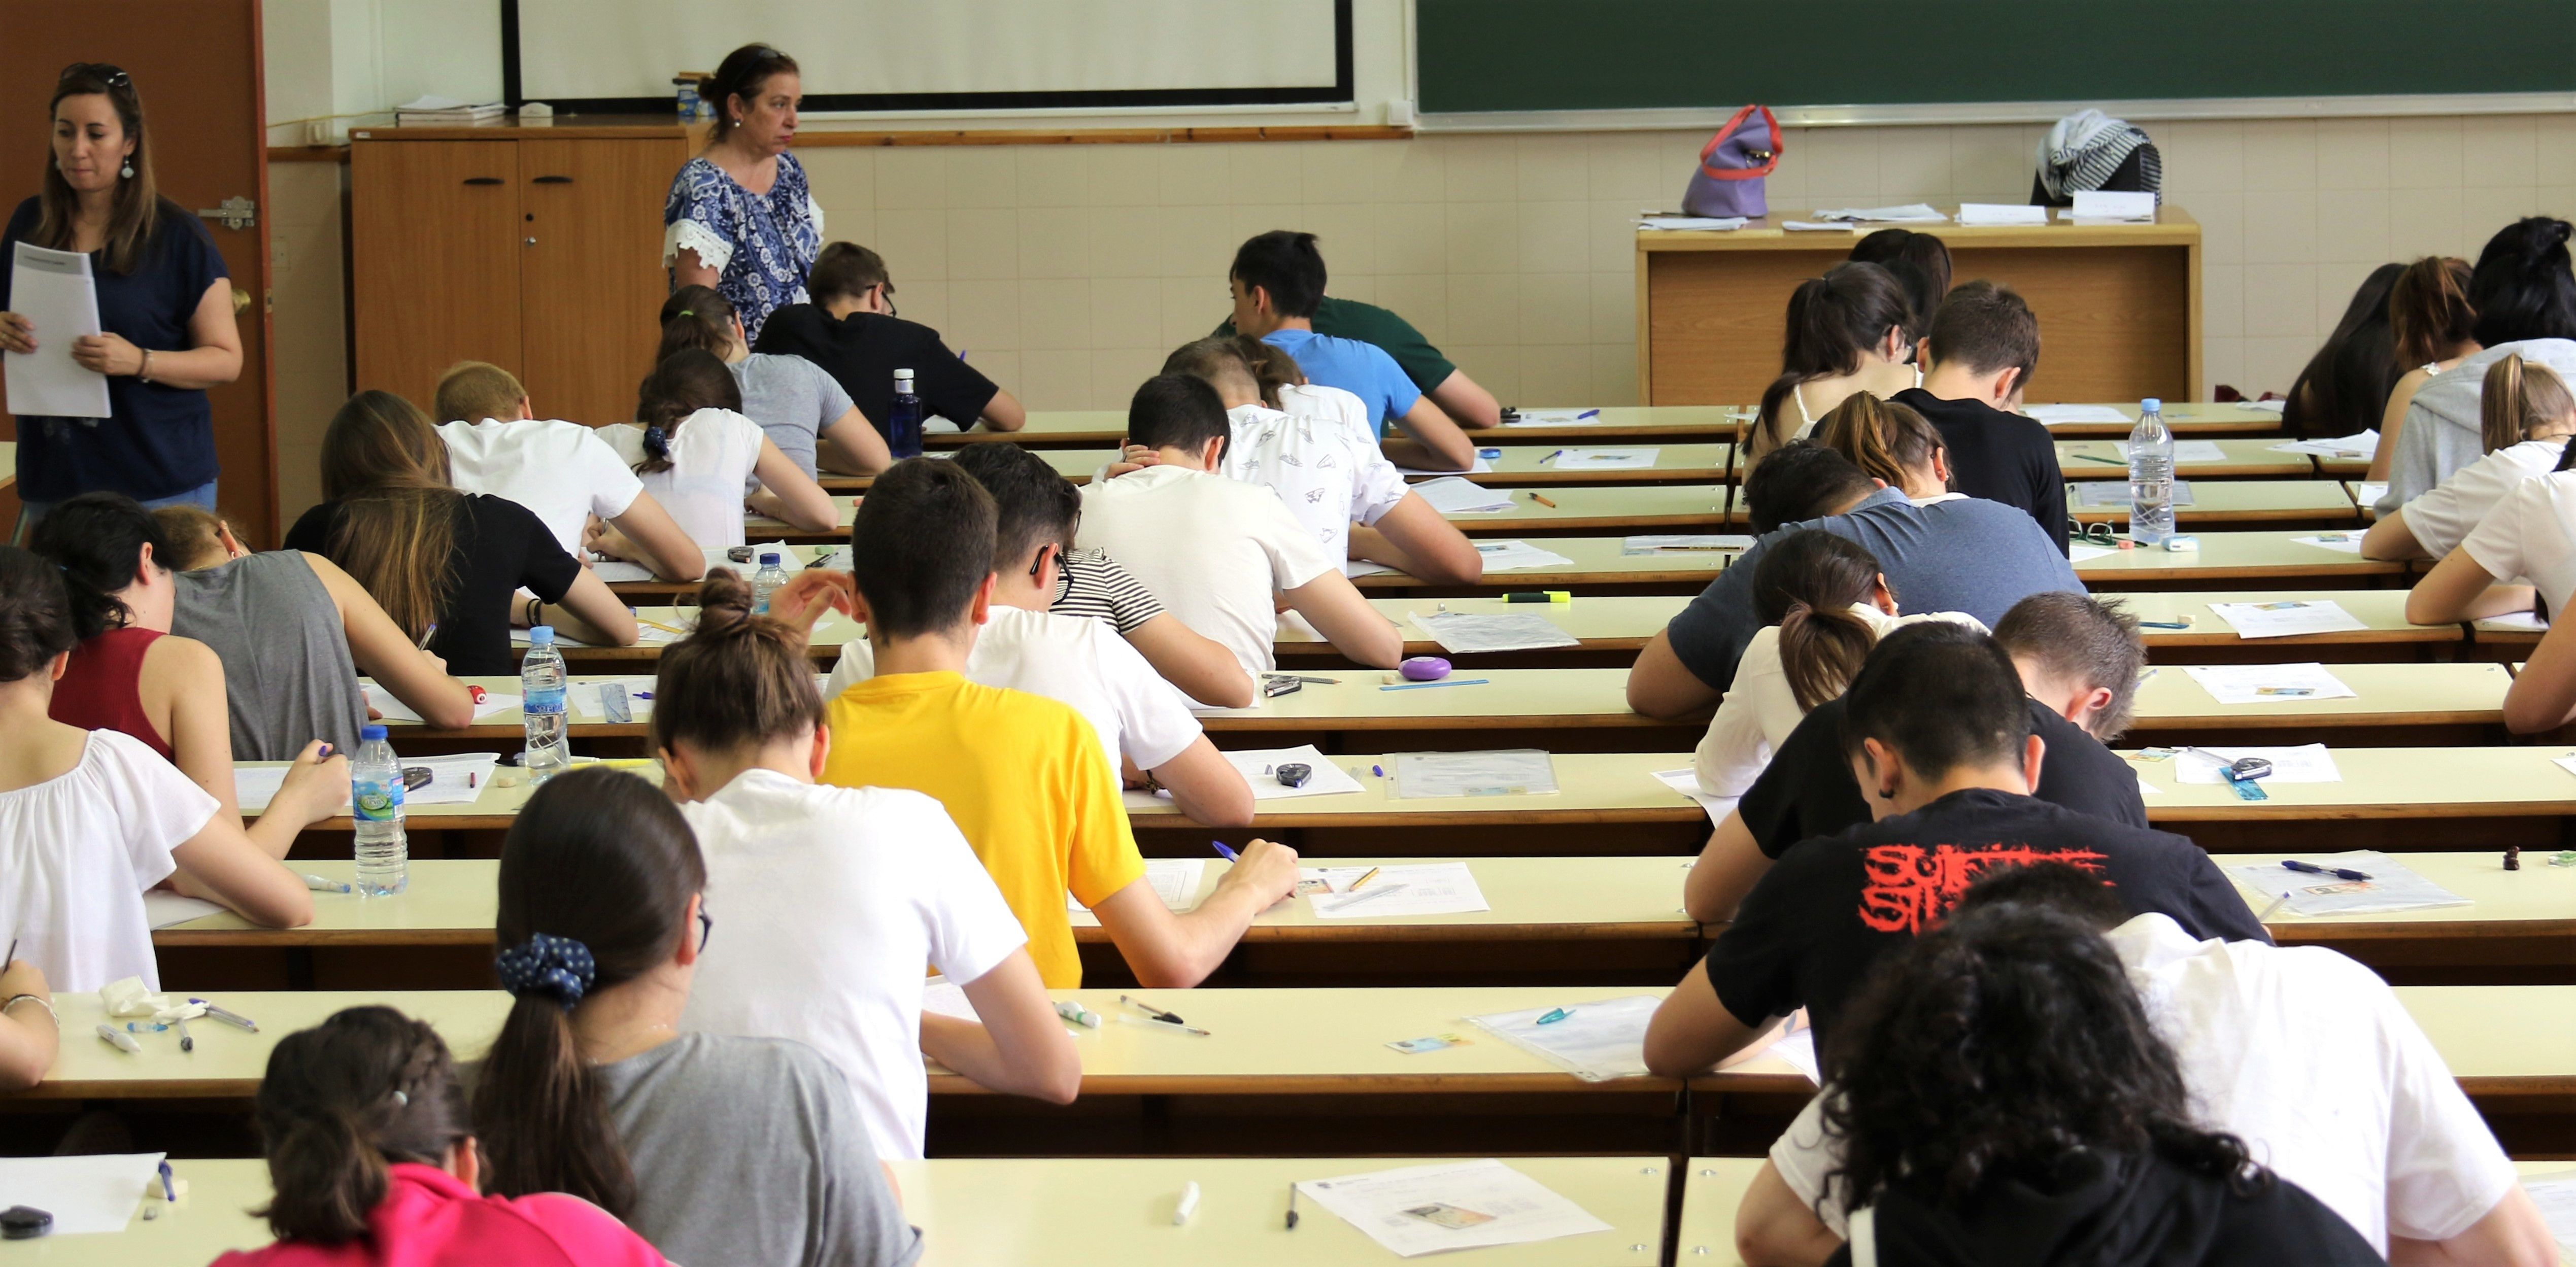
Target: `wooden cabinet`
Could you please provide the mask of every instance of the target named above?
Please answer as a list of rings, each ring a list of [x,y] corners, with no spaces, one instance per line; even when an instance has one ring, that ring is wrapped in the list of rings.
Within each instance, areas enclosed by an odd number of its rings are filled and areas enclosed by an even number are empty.
[[[351,148],[351,287],[358,386],[396,391],[429,410],[438,375],[460,360],[484,360],[511,370],[527,385],[538,414],[596,425],[632,419],[636,385],[648,370],[659,333],[654,317],[668,285],[660,260],[662,208],[671,180],[695,149],[685,133],[673,126],[667,136],[532,135],[536,129],[378,129],[355,134]]]

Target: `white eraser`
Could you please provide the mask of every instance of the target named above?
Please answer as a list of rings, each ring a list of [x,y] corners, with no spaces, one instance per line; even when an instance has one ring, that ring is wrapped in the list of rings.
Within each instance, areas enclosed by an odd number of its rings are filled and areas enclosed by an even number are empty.
[[[2164,549],[2174,552],[2197,552],[2200,548],[2200,544],[2196,536],[2187,534],[2178,534],[2167,537]]]
[[[1186,1224],[1193,1214],[1200,1198],[1200,1187],[1195,1181],[1186,1183],[1175,1209],[1172,1221],[1176,1225]]]

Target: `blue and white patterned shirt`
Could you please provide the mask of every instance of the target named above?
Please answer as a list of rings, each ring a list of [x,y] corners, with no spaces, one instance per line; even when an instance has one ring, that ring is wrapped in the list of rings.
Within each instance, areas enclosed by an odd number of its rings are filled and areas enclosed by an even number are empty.
[[[767,195],[752,192],[703,157],[694,158],[677,173],[665,205],[664,267],[669,268],[681,248],[693,249],[701,262],[719,272],[716,288],[741,316],[746,339],[756,339],[768,315],[781,306],[808,301],[806,278],[823,242],[824,216],[809,190],[806,174],[792,154],[780,154],[775,182]]]

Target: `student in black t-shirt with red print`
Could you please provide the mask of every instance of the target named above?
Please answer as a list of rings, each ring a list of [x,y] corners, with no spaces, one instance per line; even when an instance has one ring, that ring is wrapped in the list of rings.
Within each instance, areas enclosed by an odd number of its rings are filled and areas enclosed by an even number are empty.
[[[2048,860],[2099,872],[2133,913],[2162,912],[2198,939],[2270,940],[2246,902],[2210,859],[2190,839],[2086,815],[2034,797],[2047,744],[2033,733],[2027,696],[2012,661],[1989,636],[1961,626],[1935,622],[1897,630],[1876,645],[1844,698],[1842,749],[1876,821],[1794,845],[1760,878],[1710,952],[1658,1009],[1644,1045],[1648,1067],[1665,1076],[1700,1072],[1757,1042],[1777,1019],[1805,1006],[1822,1044],[1877,956],[1937,924],[1970,883],[1987,871]]]

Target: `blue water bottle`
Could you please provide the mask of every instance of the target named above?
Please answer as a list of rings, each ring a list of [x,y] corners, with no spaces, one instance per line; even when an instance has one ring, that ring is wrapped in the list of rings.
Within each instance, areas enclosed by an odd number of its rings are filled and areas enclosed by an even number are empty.
[[[920,456],[923,445],[923,409],[920,400],[914,393],[914,372],[909,369],[896,369],[894,373],[894,392],[888,425],[888,443],[891,456],[897,460]]]
[[[753,614],[769,615],[772,594],[787,582],[788,578],[782,566],[782,556],[773,550],[760,554],[760,566],[752,581],[754,595]]]

